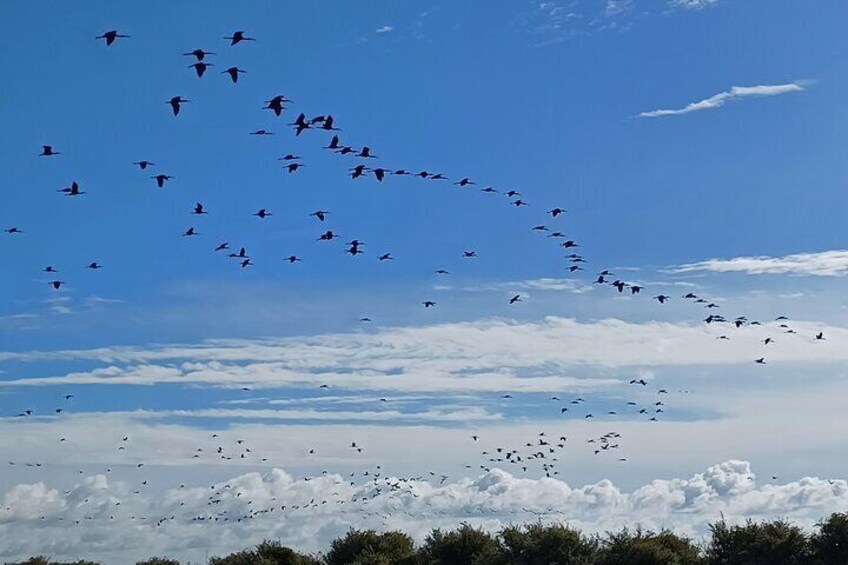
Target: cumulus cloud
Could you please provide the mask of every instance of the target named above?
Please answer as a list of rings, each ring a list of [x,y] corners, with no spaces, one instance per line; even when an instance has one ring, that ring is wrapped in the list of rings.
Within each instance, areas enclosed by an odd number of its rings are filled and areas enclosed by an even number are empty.
[[[657,117],[688,114],[689,113],[720,108],[729,102],[746,98],[772,96],[801,91],[805,90],[805,85],[799,82],[777,85],[745,86],[734,86],[729,90],[700,101],[691,103],[682,108],[676,109],[660,109],[639,113],[638,117],[652,118]]]
[[[758,480],[747,461],[728,460],[686,478],[656,479],[628,491],[609,480],[577,486],[556,478],[528,479],[495,467],[479,476],[444,482],[438,478],[384,476],[351,478],[332,473],[301,480],[279,468],[242,474],[210,485],[175,486],[153,494],[101,475],[86,478],[61,494],[59,489],[40,483],[15,485],[6,494],[0,516],[0,535],[6,541],[0,555],[9,561],[35,554],[47,554],[59,558],[103,558],[107,551],[111,562],[125,563],[157,553],[194,561],[206,551],[220,555],[270,538],[306,551],[325,549],[330,539],[344,533],[349,527],[405,530],[421,541],[432,527],[454,527],[465,521],[492,530],[520,521],[566,522],[589,532],[601,532],[639,523],[648,528],[672,526],[679,532],[697,537],[707,533],[707,524],[723,517],[733,523],[748,518],[788,517],[810,527],[816,519],[848,505],[848,486],[843,480],[829,481],[812,476],[781,484]]]
[[[728,259],[715,259],[682,265],[669,270],[674,273],[680,273],[701,271],[722,272],[737,272],[751,274],[785,274],[823,276],[843,276],[848,274],[848,250],[831,250],[826,252],[793,254],[780,257],[757,256],[749,257],[739,257]]]

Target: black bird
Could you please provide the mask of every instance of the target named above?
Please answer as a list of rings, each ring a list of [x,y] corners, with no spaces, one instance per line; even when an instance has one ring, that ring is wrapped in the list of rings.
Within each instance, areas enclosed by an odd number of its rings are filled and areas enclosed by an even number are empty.
[[[101,35],[96,37],[96,39],[105,39],[106,45],[110,46],[114,43],[117,38],[128,38],[131,36],[120,34],[115,30],[111,30],[106,32]]]
[[[13,228],[8,228],[4,230],[4,232],[11,235],[12,234],[19,234],[23,233],[23,231],[16,227],[11,227]]]
[[[270,135],[274,135],[274,133],[263,129],[260,129],[250,133],[250,135],[257,135],[261,136]]]
[[[435,306],[436,304],[436,302],[427,300],[421,303],[423,304],[425,308],[429,308]]]
[[[198,77],[201,78],[204,74],[208,67],[213,66],[213,64],[199,61],[188,66],[190,68],[194,68]]]
[[[527,203],[524,201],[520,199],[519,199],[512,202],[510,203],[516,207],[527,206]]]
[[[820,332],[816,334],[815,339],[818,340],[824,340],[825,338],[823,332]]]
[[[198,202],[196,204],[192,213],[196,215],[200,215],[207,214],[207,213],[204,209],[204,208],[203,204]]]
[[[144,160],[140,160],[142,161],[132,163],[139,166],[141,170],[145,170],[148,166],[155,166],[155,163]]]
[[[103,268],[101,264],[100,266],[97,262],[93,262],[88,265],[87,266],[86,268],[93,270],[97,270]]]
[[[765,360],[764,358],[760,358],[755,360],[755,363],[760,364],[765,364]]]
[[[318,210],[308,215],[313,216],[317,218],[317,219],[322,222],[326,220],[325,219],[326,215],[330,213],[330,212],[322,210]]]
[[[464,251],[463,253],[463,257],[466,258],[476,258],[477,256],[476,251]]]
[[[229,74],[230,77],[233,83],[237,83],[239,74],[247,73],[247,71],[239,69],[236,65],[225,70],[220,74]]]
[[[255,38],[248,37],[244,35],[246,33],[243,31],[235,31],[232,36],[227,37],[223,37],[223,39],[227,39],[231,40],[231,45],[235,45],[242,41],[255,41]]]
[[[393,258],[390,253],[386,253],[378,257],[379,262],[380,261],[393,260]]]
[[[58,273],[58,271],[53,267],[48,265],[48,266],[43,269],[43,272],[48,273]]]
[[[363,175],[364,171],[368,169],[363,165],[357,165],[357,166],[350,170],[352,179],[355,179]]]
[[[377,168],[372,170],[376,178],[381,183],[383,179],[386,174],[392,174],[388,171],[382,168]]]
[[[497,193],[498,191],[492,187],[487,187],[483,189],[481,189],[481,192],[490,193]]]
[[[269,216],[274,215],[270,212],[269,212],[264,208],[252,215],[259,217],[260,219],[264,219]]]
[[[199,235],[199,233],[195,231],[196,230],[192,227],[191,227],[183,233],[183,237],[187,237]]]
[[[225,242],[220,244],[215,248],[215,252],[222,251],[220,250],[225,250],[229,249],[229,245],[228,242]]]
[[[248,258],[245,247],[241,247],[238,253],[230,253],[227,257],[233,258],[244,259]]]
[[[164,186],[165,181],[173,179],[174,177],[164,174],[161,174],[153,176],[150,178],[156,179],[157,185],[159,188],[163,188]]]
[[[317,240],[322,241],[330,241],[334,239],[339,237],[339,235],[330,230],[328,230],[320,236]]]
[[[86,193],[84,191],[80,191],[78,183],[75,181],[73,181],[70,187],[68,187],[58,190],[58,192],[62,192],[67,196],[78,196]]]
[[[287,172],[290,174],[295,172],[300,168],[306,166],[305,164],[301,163],[289,163],[286,168],[287,168]]]
[[[322,129],[330,131],[340,131],[339,128],[333,127],[334,119],[331,115],[327,115],[324,119],[321,128]]]
[[[273,110],[276,116],[280,116],[284,108],[283,104],[292,101],[281,95],[278,95],[266,102],[267,106],[264,106],[263,109],[268,109]]]
[[[291,263],[300,262],[303,260],[294,255],[292,255],[290,256],[285,258],[285,260]]]
[[[52,146],[48,145],[43,145],[42,148],[42,153],[39,154],[39,156],[51,156],[60,155],[61,153],[53,150]]]
[[[47,284],[50,284],[55,290],[59,290],[62,285],[65,284],[64,281],[54,280],[55,281],[51,281]]]
[[[338,135],[334,135],[331,140],[330,144],[329,145],[324,147],[325,149],[336,150],[340,148]]]
[[[291,154],[288,154],[280,158],[278,158],[278,160],[289,161],[302,159],[300,158],[302,157]]]
[[[364,158],[377,158],[377,156],[371,154],[370,151],[370,147],[366,146],[364,146],[361,150],[357,157]]]
[[[474,182],[466,177],[455,183],[453,184],[460,186],[460,187],[464,187],[468,185],[472,185],[477,184]]]
[[[165,102],[170,104],[174,116],[178,115],[180,111],[180,106],[181,104],[190,102],[190,100],[184,99],[180,96],[176,96]]]
[[[198,48],[190,52],[183,53],[184,56],[193,56],[199,61],[203,61],[206,55],[215,55],[215,52],[207,52],[203,50]]]
[[[302,113],[297,116],[295,122],[288,124],[295,127],[296,131],[296,136],[299,136],[305,129],[309,129],[311,126],[306,121],[305,114]]]
[[[515,295],[509,300],[509,304],[514,304],[517,302],[521,302],[522,300],[520,295]]]
[[[666,295],[659,295],[655,297],[654,297],[660,304],[664,304],[666,301],[670,299],[670,297]]]
[[[557,216],[566,212],[564,209],[559,208],[555,208],[551,210],[548,213],[552,215],[552,217],[557,217]]]

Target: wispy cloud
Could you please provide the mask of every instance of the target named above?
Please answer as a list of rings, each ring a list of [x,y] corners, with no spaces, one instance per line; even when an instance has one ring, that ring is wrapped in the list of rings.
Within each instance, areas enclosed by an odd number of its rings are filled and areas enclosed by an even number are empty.
[[[639,113],[638,117],[652,118],[657,117],[688,114],[689,113],[720,108],[729,102],[745,98],[773,96],[789,93],[804,91],[806,83],[794,82],[789,84],[750,86],[734,86],[729,90],[700,101],[691,103],[682,108],[676,109],[660,109]]]
[[[824,276],[843,276],[848,274],[848,250],[831,250],[826,252],[793,254],[780,257],[757,256],[749,257],[739,257],[727,259],[713,259],[679,266],[668,270],[674,273],[679,273],[703,271],[718,272],[735,272],[751,274],[786,274]]]
[[[698,10],[718,4],[720,0],[669,0],[669,5],[673,7],[694,10]]]
[[[394,28],[393,27],[388,25],[385,25],[380,27],[375,30],[375,33],[380,34],[384,34],[392,32]]]

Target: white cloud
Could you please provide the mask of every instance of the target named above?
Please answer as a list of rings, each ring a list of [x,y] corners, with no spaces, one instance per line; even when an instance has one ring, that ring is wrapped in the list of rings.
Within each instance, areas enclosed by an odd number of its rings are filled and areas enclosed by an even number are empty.
[[[639,523],[648,528],[673,527],[677,532],[698,537],[707,534],[707,524],[723,517],[732,523],[748,518],[787,517],[810,527],[815,520],[848,504],[848,485],[842,480],[830,482],[813,476],[783,483],[757,480],[748,461],[729,460],[685,478],[656,479],[628,491],[608,480],[577,486],[555,478],[527,479],[499,469],[444,484],[421,478],[385,476],[350,483],[347,476],[327,473],[303,481],[278,468],[262,473],[246,473],[212,484],[169,488],[160,493],[132,492],[137,486],[100,475],[87,478],[68,489],[67,495],[42,482],[13,486],[6,494],[0,517],[0,535],[5,541],[0,557],[13,560],[40,553],[59,558],[93,558],[123,564],[159,553],[195,562],[207,551],[219,555],[271,538],[304,551],[325,550],[330,539],[343,534],[349,527],[405,530],[421,541],[432,527],[455,527],[464,521],[492,530],[520,521],[566,522],[587,532],[601,532]]]
[[[385,25],[375,30],[375,33],[380,34],[384,34],[392,32],[394,28],[393,27],[388,25]]]
[[[706,8],[717,4],[720,0],[670,0],[669,3],[672,6],[687,9],[698,10]]]
[[[728,259],[715,259],[683,265],[670,269],[670,272],[679,273],[700,271],[723,272],[738,272],[750,274],[785,274],[827,276],[843,276],[848,274],[848,250],[832,250],[823,252],[794,254],[781,257],[758,256],[752,257],[739,257]]]
[[[799,82],[779,85],[744,86],[735,86],[726,91],[697,102],[691,103],[681,109],[661,109],[639,113],[638,117],[646,117],[651,118],[656,117],[687,114],[693,112],[720,108],[728,102],[749,97],[758,97],[773,96],[805,90],[805,85]]]

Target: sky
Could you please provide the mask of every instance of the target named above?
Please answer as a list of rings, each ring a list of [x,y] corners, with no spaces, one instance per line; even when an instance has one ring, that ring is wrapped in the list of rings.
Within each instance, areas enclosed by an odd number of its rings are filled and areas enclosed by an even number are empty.
[[[848,84],[844,2],[822,0],[814,6],[788,0],[590,0],[459,2],[259,2],[11,3],[0,26],[10,48],[1,51],[0,165],[6,175],[0,231],[0,536],[4,561],[36,554],[130,564],[155,552],[197,562],[268,538],[314,552],[351,527],[406,530],[421,539],[429,529],[469,522],[493,529],[519,520],[562,521],[596,532],[636,523],[702,537],[711,521],[791,517],[807,527],[848,502],[848,454],[841,399],[848,390],[848,313],[843,302],[848,255],[844,241]],[[332,115],[342,145],[368,146],[377,158],[365,159],[324,149],[333,134],[313,127],[296,137],[291,124],[299,115]],[[354,166],[444,174],[449,180],[400,176],[350,178]],[[215,52],[202,79],[191,67],[195,47]],[[292,99],[280,118],[262,106],[277,94]],[[289,153],[306,166],[290,174],[279,159]],[[112,29],[129,36],[107,46],[98,36]],[[232,46],[223,38],[238,30],[255,39]],[[176,95],[189,100],[174,117],[167,102]],[[57,192],[74,182],[86,193],[73,198]],[[234,65],[245,71],[234,84],[223,71]],[[226,256],[246,248],[251,266]],[[346,253],[353,238],[364,242],[358,256]],[[40,157],[43,144],[61,154]],[[315,241],[329,229],[340,238]],[[157,188],[158,173],[173,177]]]

